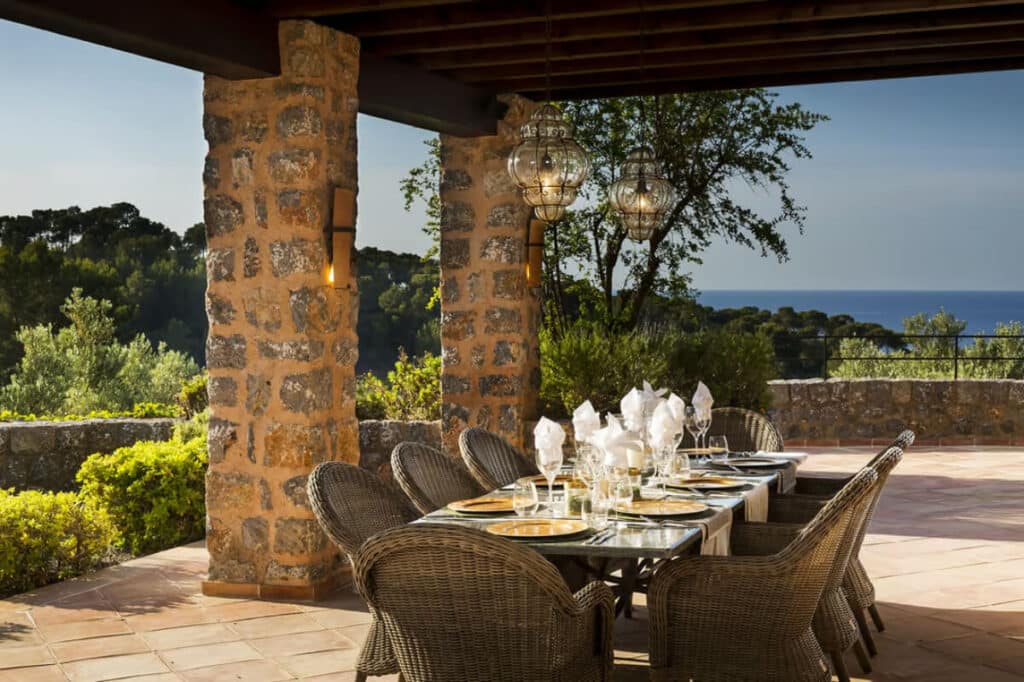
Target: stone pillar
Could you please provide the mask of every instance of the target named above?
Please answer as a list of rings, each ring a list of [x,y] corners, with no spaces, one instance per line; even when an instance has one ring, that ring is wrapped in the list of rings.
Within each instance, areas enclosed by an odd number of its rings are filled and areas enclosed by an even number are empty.
[[[319,528],[306,498],[306,477],[315,464],[329,460],[358,461],[358,428],[355,412],[356,319],[358,308],[355,273],[337,267],[338,284],[327,283],[325,229],[331,219],[330,202],[334,187],[357,189],[356,130],[359,45],[355,38],[304,20],[280,22],[281,77],[234,82],[207,75],[205,82],[203,123],[209,150],[204,171],[208,285],[207,309],[210,326],[207,348],[211,412],[206,500],[210,568],[205,593],[271,597],[316,598],[347,578],[347,568]]]
[[[443,361],[442,388],[442,430],[444,446],[449,453],[456,453],[458,434],[468,426],[481,426],[497,433],[519,447],[526,445],[524,422],[534,417],[539,386],[539,355],[540,289],[527,287],[526,248],[531,210],[522,202],[507,172],[507,157],[518,140],[519,128],[536,105],[520,97],[504,99],[510,107],[495,136],[468,138],[441,135],[442,176],[441,183],[441,337]]]

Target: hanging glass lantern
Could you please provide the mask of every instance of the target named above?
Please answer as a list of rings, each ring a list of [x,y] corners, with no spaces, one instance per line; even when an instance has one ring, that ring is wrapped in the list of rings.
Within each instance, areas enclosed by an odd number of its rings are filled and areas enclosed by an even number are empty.
[[[628,237],[636,241],[649,240],[657,229],[662,225],[675,199],[675,192],[670,182],[663,176],[661,166],[651,148],[647,146],[641,146],[632,150],[628,155],[622,167],[620,178],[609,187],[609,199],[613,208],[619,212],[627,228]]]
[[[537,109],[531,117],[521,128],[521,141],[513,150],[508,160],[508,173],[521,190],[524,202],[533,207],[536,217],[545,222],[551,222],[563,216],[566,207],[572,204],[576,198],[578,189],[589,173],[590,163],[584,150],[573,138],[574,126],[563,119],[560,110],[548,102]]]

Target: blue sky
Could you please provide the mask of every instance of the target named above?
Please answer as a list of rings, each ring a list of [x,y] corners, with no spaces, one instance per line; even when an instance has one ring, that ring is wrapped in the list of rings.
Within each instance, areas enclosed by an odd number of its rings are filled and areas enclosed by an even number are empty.
[[[781,264],[733,244],[714,244],[693,276],[702,289],[1024,289],[1024,132],[1019,119],[1024,107],[1024,71],[785,88],[779,94],[832,117],[807,138],[815,159],[796,163],[790,178],[796,198],[809,208],[804,236],[789,229],[792,260]],[[78,204],[84,208],[124,200],[137,204],[146,215],[180,230],[201,220],[201,174],[205,149],[201,128],[201,76],[197,73],[0,20],[0,215]],[[398,250],[423,250],[427,244],[419,229],[421,215],[403,212],[398,182],[406,170],[420,161],[429,132],[368,117],[359,117],[360,202],[358,242]]]

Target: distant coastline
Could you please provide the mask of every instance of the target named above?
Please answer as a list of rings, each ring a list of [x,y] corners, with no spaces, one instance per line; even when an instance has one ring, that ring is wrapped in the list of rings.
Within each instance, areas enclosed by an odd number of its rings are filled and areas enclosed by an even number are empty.
[[[912,290],[704,290],[698,296],[699,303],[718,309],[750,306],[773,311],[786,306],[799,310],[818,310],[831,315],[846,314],[861,322],[874,322],[895,330],[903,330],[903,318],[919,313],[934,314],[941,308],[968,322],[967,333],[992,333],[997,322],[1024,321],[1024,291],[934,291]]]

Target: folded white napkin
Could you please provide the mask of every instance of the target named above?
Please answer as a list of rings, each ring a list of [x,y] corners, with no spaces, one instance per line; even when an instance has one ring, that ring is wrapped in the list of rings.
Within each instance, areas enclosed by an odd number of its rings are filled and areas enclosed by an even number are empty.
[[[644,411],[645,404],[643,395],[638,389],[634,388],[622,398],[620,402],[620,408],[623,418],[625,426],[630,431],[639,432],[643,431],[645,418]]]
[[[553,463],[562,459],[562,446],[565,440],[565,432],[559,424],[545,417],[541,417],[534,430],[535,444],[538,455],[538,462]]]
[[[714,401],[709,389],[703,382],[699,382],[696,390],[692,398],[691,403],[698,412],[705,416],[711,415],[710,414]]]
[[[681,431],[679,424],[668,401],[662,400],[654,409],[650,424],[648,436],[650,445],[659,450],[671,447],[675,444],[676,438]]]
[[[601,428],[601,422],[599,414],[595,411],[590,401],[586,400],[574,410],[572,420],[574,428],[575,439],[579,442],[587,442],[597,430]]]
[[[767,521],[769,506],[769,491],[767,482],[762,482],[757,484],[750,490],[743,493],[744,498],[745,516],[745,520],[749,522],[763,522]]]
[[[644,380],[643,383],[642,394],[645,412],[648,414],[652,414],[654,410],[662,400],[662,396],[669,391],[665,388],[655,390],[648,381]]]
[[[607,426],[595,432],[591,438],[590,442],[603,453],[605,466],[617,468],[628,468],[631,452],[642,451],[642,445],[635,434],[622,428],[621,424],[611,415],[607,416]]]
[[[673,392],[668,397],[667,402],[679,426],[679,430],[682,431],[685,417],[685,409],[686,405],[685,401]]]

